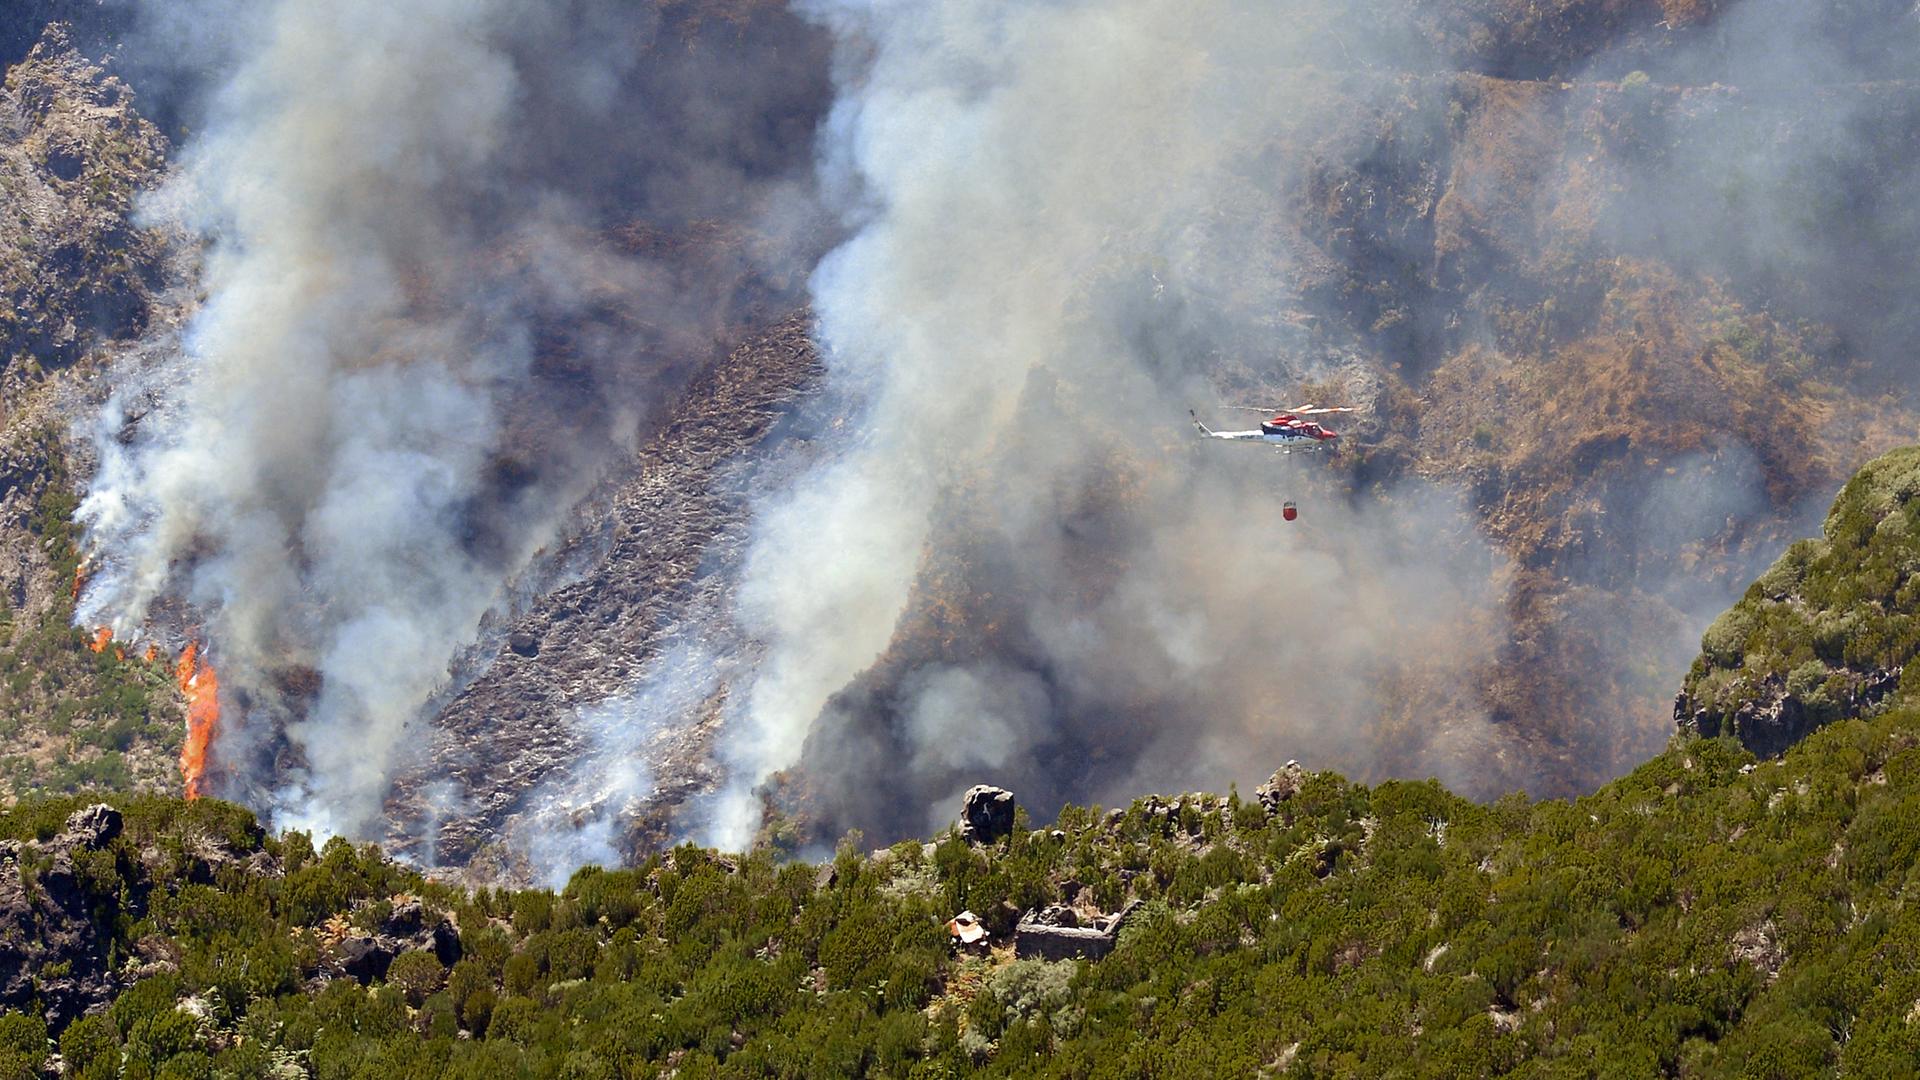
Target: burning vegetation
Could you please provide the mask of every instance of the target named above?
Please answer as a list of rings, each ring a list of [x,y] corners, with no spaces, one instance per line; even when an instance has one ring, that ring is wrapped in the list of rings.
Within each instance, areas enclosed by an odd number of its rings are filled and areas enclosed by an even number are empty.
[[[176,683],[186,700],[187,736],[180,755],[181,773],[187,799],[194,800],[205,794],[205,777],[210,746],[219,721],[218,682],[215,670],[205,658],[197,643],[189,642],[175,668]]]
[[[212,741],[219,725],[218,675],[197,642],[189,641],[172,669],[174,683],[185,700],[186,735],[180,754],[180,774],[186,799],[193,800],[206,795],[206,773]],[[111,645],[115,661],[126,662],[125,648],[113,646],[114,634],[110,627],[100,627],[86,645],[96,655],[106,654]],[[148,664],[157,663],[159,655],[158,645],[148,644],[141,657]]]

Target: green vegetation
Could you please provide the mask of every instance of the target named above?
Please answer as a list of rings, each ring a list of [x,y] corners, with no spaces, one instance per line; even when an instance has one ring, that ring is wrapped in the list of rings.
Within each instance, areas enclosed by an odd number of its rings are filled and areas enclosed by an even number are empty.
[[[80,571],[79,534],[72,517],[78,503],[57,436],[49,432],[38,435],[33,455],[44,462],[39,495],[28,527],[48,565],[41,586],[30,591],[28,608],[18,611],[0,595],[0,736],[6,748],[0,755],[0,782],[16,796],[96,788],[173,790],[178,783],[176,757],[182,737],[180,713],[166,657],[150,661],[111,647],[94,653],[90,635],[74,626],[74,584]]]
[[[1735,716],[1746,704],[1790,697],[1814,724],[1907,700],[1920,674],[1909,662],[1920,648],[1920,487],[1920,447],[1898,450],[1869,463],[1843,489],[1825,522],[1823,538],[1797,542],[1750,587],[1741,601],[1710,625],[1685,686],[1690,705],[1731,730]],[[1879,694],[1869,689],[1877,680],[1887,685]],[[1891,673],[1905,670],[1896,687]]]
[[[1725,710],[1744,689],[1788,695],[1828,723],[1777,760],[1759,761],[1735,738],[1682,738],[1633,773],[1577,800],[1468,802],[1429,782],[1358,786],[1330,773],[1279,776],[1265,803],[1230,795],[1144,799],[1118,812],[1067,806],[1051,831],[1033,831],[1022,813],[1012,837],[982,848],[948,835],[870,853],[851,835],[828,867],[788,862],[775,845],[733,857],[685,845],[629,869],[581,869],[561,891],[466,888],[428,879],[368,846],[265,834],[236,806],[120,793],[125,831],[96,851],[61,844],[63,825],[90,797],[34,797],[0,815],[0,839],[22,842],[14,916],[54,904],[92,929],[40,935],[80,945],[32,954],[31,999],[0,1015],[0,1077],[37,1075],[57,1048],[68,1077],[364,1077],[1049,1076],[1764,1077],[1910,1075],[1920,1042],[1920,911],[1906,902],[1920,859],[1920,704],[1895,691],[1861,709],[1859,680],[1904,665],[1914,650],[1920,448],[1876,460],[1840,495],[1821,540],[1797,544],[1707,635],[1688,692]],[[1140,901],[1115,950],[1099,962],[1015,959],[1011,931],[1020,913],[1055,903],[1103,913]],[[994,932],[987,953],[952,951],[943,922],[969,908]],[[92,705],[72,715],[74,735],[109,754],[139,730],[84,721]],[[38,526],[60,566],[70,510],[50,496]],[[69,976],[88,980],[103,1007],[77,1021]]]
[[[1920,850],[1920,712],[1834,723],[1778,761],[1758,764],[1731,739],[1685,741],[1599,793],[1576,801],[1469,803],[1428,782],[1354,786],[1331,774],[1307,774],[1276,813],[1232,795],[1141,802],[1112,817],[1068,807],[1054,835],[1022,830],[993,848],[971,848],[954,836],[863,855],[851,839],[829,869],[682,847],[629,870],[582,869],[561,892],[450,888],[336,839],[316,851],[302,834],[261,840],[242,811],[218,804],[121,797],[128,828],[90,870],[111,950],[142,977],[105,1012],[54,1034],[74,1076],[148,1076],[487,1077],[1104,1075],[1699,1076],[1901,1075],[1920,1052],[1920,914],[1904,900]],[[1106,960],[1058,964],[949,953],[941,923],[963,907],[983,913],[1004,943],[1014,911],[1077,898],[1110,909],[1127,897],[1146,901]],[[378,925],[409,894],[456,922],[464,954],[449,970],[426,951],[405,952],[369,987],[339,975],[338,943]],[[26,802],[0,819],[0,835],[44,843],[83,799]],[[34,1052],[30,1017],[0,1023],[0,1066]],[[280,859],[281,875],[245,863],[258,850]]]

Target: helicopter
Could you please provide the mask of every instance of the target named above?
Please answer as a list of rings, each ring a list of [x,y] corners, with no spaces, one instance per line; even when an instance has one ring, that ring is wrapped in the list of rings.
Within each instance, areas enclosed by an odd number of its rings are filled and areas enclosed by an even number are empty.
[[[1270,419],[1262,421],[1258,429],[1235,431],[1216,431],[1206,426],[1190,408],[1189,413],[1195,428],[1206,438],[1230,441],[1253,442],[1274,446],[1285,454],[1300,450],[1336,449],[1338,433],[1304,417],[1327,414],[1356,412],[1353,407],[1320,407],[1310,404],[1302,406],[1277,410],[1258,407],[1230,406],[1225,408],[1271,414]]]

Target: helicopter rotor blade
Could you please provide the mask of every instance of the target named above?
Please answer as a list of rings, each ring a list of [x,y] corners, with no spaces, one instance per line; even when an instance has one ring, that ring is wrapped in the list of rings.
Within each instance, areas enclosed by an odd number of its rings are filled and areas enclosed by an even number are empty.
[[[1236,405],[1222,405],[1218,408],[1230,410],[1259,412],[1271,415],[1288,414],[1299,416],[1338,413],[1349,413],[1359,411],[1353,407],[1322,407],[1312,404],[1295,407],[1267,407]]]

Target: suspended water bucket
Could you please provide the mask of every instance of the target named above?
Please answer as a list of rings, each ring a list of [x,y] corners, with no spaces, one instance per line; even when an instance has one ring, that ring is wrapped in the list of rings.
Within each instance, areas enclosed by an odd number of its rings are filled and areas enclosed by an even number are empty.
[[[1297,518],[1298,514],[1297,508],[1294,502],[1290,501],[1284,501],[1282,511],[1284,520],[1291,522]]]

